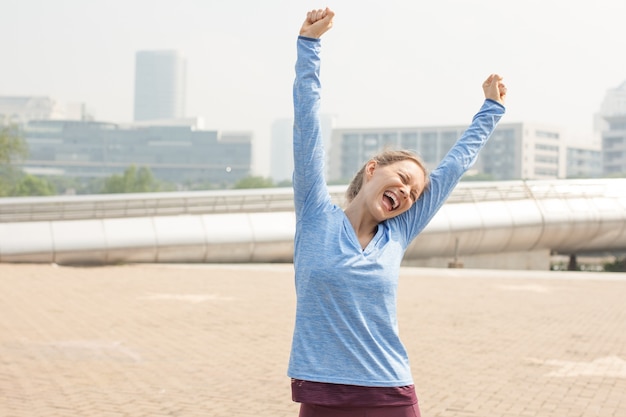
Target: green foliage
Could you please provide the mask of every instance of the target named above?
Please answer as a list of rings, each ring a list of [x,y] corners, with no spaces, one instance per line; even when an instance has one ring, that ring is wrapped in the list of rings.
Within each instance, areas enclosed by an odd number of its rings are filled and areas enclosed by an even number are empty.
[[[12,194],[12,189],[20,176],[20,171],[16,169],[13,165],[16,161],[27,157],[28,151],[26,143],[20,130],[15,125],[9,126],[0,126],[0,197],[7,196]]]
[[[0,166],[0,197],[10,196],[12,187],[16,181],[17,173],[16,171],[7,166]]]
[[[281,180],[283,181],[278,182],[275,186],[279,188],[283,188],[292,187],[293,185],[292,181],[290,180]]]
[[[56,194],[56,190],[54,186],[51,182],[44,178],[37,177],[29,174],[26,174],[21,177],[10,191],[10,196],[47,196]]]
[[[620,258],[622,259],[617,258],[614,262],[610,263],[605,263],[604,266],[604,271],[609,272],[626,272],[626,257]]]
[[[105,179],[101,192],[105,194],[118,193],[136,193],[161,191],[160,183],[155,179],[150,169],[146,167],[141,167],[138,169],[133,165],[124,171],[123,175],[113,175]]]
[[[266,188],[271,188],[275,186],[271,178],[267,178],[259,176],[247,176],[237,181],[233,187],[235,189],[243,189]]]
[[[67,176],[60,176],[56,175],[54,176],[46,176],[46,180],[53,186],[56,191],[56,194],[61,195],[75,195],[96,194],[100,193],[104,185],[104,178],[82,178]]]
[[[28,154],[28,150],[27,145],[23,137],[22,133],[17,126],[13,125],[8,126],[0,126],[0,164],[6,165],[10,165],[16,160],[26,158]]]

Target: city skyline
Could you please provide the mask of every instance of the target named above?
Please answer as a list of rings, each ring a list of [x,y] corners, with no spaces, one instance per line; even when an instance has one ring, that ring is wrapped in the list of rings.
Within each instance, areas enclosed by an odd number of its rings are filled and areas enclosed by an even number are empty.
[[[601,0],[587,7],[560,0],[545,2],[535,0],[503,6],[503,2],[448,0],[426,5],[398,0],[385,2],[345,0],[337,4],[327,3],[337,14],[334,28],[324,36],[322,57],[323,113],[336,115],[336,127],[410,125],[468,124],[482,99],[480,84],[489,71],[503,74],[510,91],[506,122],[529,121],[563,127],[581,138],[591,138],[594,113],[598,112],[605,94],[626,80],[626,37],[622,35],[621,20],[626,13],[626,4],[621,0]],[[173,49],[184,53],[188,61],[187,115],[203,117],[207,129],[254,132],[256,173],[269,173],[269,141],[273,121],[291,116],[291,88],[295,58],[295,37],[307,9],[327,6],[316,1],[292,2],[285,0],[223,2],[188,0],[179,3],[136,1],[130,3],[118,1],[98,2],[24,0],[10,2],[4,10],[8,22],[0,30],[1,37],[12,40],[5,51],[8,65],[0,82],[0,95],[25,95],[48,96],[64,103],[85,102],[98,120],[122,123],[133,120],[134,56],[138,50]]]

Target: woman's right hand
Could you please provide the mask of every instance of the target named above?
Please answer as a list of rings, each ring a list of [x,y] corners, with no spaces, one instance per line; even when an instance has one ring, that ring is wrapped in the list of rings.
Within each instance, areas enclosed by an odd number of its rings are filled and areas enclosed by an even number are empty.
[[[305,21],[304,21],[300,30],[300,35],[305,37],[314,38],[319,38],[333,26],[334,12],[327,7],[326,9],[321,9],[313,10],[308,12]]]

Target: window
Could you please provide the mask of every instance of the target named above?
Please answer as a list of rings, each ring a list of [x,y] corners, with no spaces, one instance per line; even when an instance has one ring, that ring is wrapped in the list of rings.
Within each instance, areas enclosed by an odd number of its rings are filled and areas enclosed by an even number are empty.
[[[545,150],[547,151],[558,152],[558,146],[549,145],[541,144],[536,144],[535,147],[536,150]]]
[[[560,136],[558,132],[551,131],[537,130],[535,133],[536,137],[546,138],[553,139],[558,139]]]
[[[408,149],[417,150],[418,146],[418,136],[416,132],[406,132],[401,134],[401,147],[404,149]]]
[[[556,164],[558,163],[558,159],[557,157],[547,156],[538,155],[535,157],[535,161],[539,163]]]
[[[385,133],[383,134],[382,135],[382,142],[383,146],[390,147],[396,147],[398,143],[398,134],[396,133]]]

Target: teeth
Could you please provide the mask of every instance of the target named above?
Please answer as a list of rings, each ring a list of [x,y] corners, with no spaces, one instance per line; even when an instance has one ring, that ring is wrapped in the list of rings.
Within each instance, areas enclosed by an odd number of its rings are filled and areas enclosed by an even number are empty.
[[[392,200],[393,204],[392,205],[392,209],[396,209],[398,206],[399,205],[396,197],[393,193],[389,192],[385,192],[384,195],[388,197]]]

